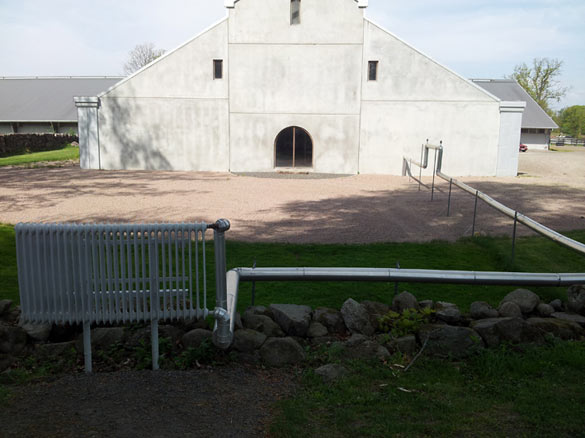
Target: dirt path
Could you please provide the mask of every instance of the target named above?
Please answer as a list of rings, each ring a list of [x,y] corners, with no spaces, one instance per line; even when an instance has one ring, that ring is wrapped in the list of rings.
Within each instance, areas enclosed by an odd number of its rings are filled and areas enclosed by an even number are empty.
[[[0,433],[2,437],[29,438],[45,437],[66,438],[90,437],[125,438],[200,437],[260,437],[266,434],[274,403],[292,392],[295,387],[291,374],[277,370],[252,369],[241,366],[225,366],[207,370],[185,371],[140,371],[67,376],[52,382],[17,387],[8,403],[0,407]]]
[[[223,216],[233,222],[229,238],[250,241],[366,243],[384,241],[428,241],[434,239],[454,240],[470,233],[474,202],[472,197],[459,190],[453,192],[451,216],[447,217],[448,184],[438,179],[434,202],[430,202],[430,191],[424,188],[419,193],[417,184],[406,177],[374,175],[359,175],[321,179],[278,176],[267,178],[219,173],[125,171],[84,171],[74,167],[31,169],[0,169],[0,222],[11,223],[30,221],[57,222],[69,221],[130,222],[215,220]],[[513,208],[559,231],[585,228],[585,150],[572,152],[529,151],[520,155],[520,178],[461,178],[466,182]],[[512,221],[480,203],[476,230],[490,234],[510,234]]]

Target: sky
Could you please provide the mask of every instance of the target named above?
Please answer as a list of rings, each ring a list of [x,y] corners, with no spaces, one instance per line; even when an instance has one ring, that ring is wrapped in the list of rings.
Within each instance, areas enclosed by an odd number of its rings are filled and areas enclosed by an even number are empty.
[[[585,0],[370,0],[366,16],[430,57],[466,78],[502,78],[512,73],[515,65],[525,62],[531,65],[533,58],[556,58],[563,61],[561,85],[570,88],[565,98],[550,105],[555,109],[576,105],[585,105]],[[0,76],[120,76],[129,51],[138,44],[151,42],[158,48],[170,50],[190,39],[227,14],[222,0],[0,0]]]

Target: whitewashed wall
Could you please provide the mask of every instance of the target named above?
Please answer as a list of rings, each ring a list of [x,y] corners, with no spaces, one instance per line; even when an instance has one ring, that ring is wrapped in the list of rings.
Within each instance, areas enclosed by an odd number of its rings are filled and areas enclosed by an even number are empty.
[[[443,169],[446,173],[454,175],[495,175],[496,170],[500,120],[499,101],[474,85],[445,68],[370,21],[366,20],[364,30],[363,94],[359,169],[361,173],[401,174],[404,156],[419,160],[421,144],[427,140],[436,145],[442,140],[445,144]],[[376,81],[367,81],[367,61],[378,61],[378,77]]]
[[[221,171],[229,171],[229,128],[227,32],[227,21],[223,20],[211,29],[116,86],[101,97],[101,107],[99,112],[101,168],[106,169],[151,169]],[[213,59],[223,59],[223,79],[213,79]]]

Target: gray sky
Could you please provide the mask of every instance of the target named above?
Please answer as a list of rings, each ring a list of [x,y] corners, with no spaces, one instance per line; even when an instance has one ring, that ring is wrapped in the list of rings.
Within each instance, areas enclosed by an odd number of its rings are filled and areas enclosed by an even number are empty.
[[[501,78],[511,73],[515,65],[522,62],[530,63],[534,57],[558,58],[564,62],[562,84],[571,88],[564,100],[551,106],[556,108],[585,103],[585,0],[370,0],[366,15],[405,41],[461,75],[470,78]],[[0,76],[119,75],[130,50],[139,43],[152,42],[159,48],[171,50],[191,38],[227,13],[222,0],[0,0]]]

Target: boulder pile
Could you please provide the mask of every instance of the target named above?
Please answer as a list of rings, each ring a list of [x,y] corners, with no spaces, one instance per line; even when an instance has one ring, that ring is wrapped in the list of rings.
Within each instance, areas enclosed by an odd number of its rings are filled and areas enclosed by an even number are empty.
[[[576,285],[568,289],[566,303],[559,300],[545,303],[534,293],[526,289],[517,289],[506,295],[497,308],[480,301],[472,303],[468,313],[464,313],[455,304],[446,302],[419,301],[410,293],[404,292],[394,297],[391,304],[369,301],[358,302],[350,298],[338,309],[290,304],[277,304],[249,307],[243,314],[236,317],[234,339],[230,352],[240,360],[279,367],[285,365],[302,363],[311,347],[328,345],[341,352],[342,357],[353,359],[372,358],[384,360],[396,352],[412,356],[423,350],[424,354],[457,359],[466,357],[479,349],[496,347],[502,344],[545,343],[548,339],[579,340],[585,336],[585,285]],[[52,325],[19,324],[19,310],[7,299],[0,302],[0,373],[11,366],[20,356],[31,355],[55,360],[66,352],[74,351],[80,358],[83,352],[81,328],[76,326],[64,328]],[[97,327],[92,330],[92,348],[97,351],[149,349],[150,341],[149,327]],[[212,333],[206,321],[160,324],[159,336],[168,340],[169,348],[177,354],[209,344]],[[383,330],[385,314],[398,319],[408,316],[424,315],[417,325],[405,326],[398,332]],[[344,374],[341,368],[332,365],[318,370],[325,380]]]

